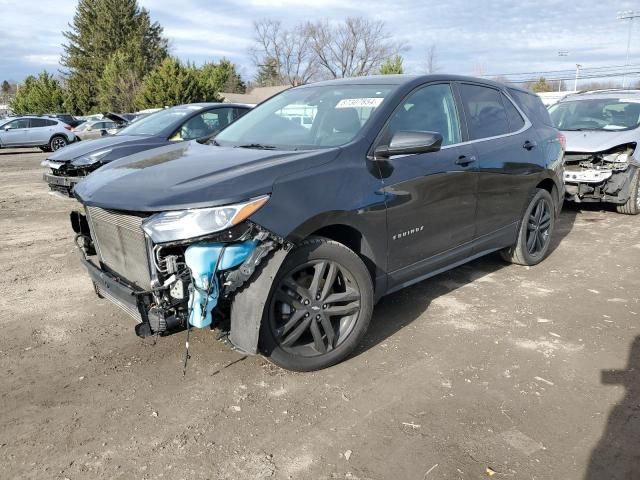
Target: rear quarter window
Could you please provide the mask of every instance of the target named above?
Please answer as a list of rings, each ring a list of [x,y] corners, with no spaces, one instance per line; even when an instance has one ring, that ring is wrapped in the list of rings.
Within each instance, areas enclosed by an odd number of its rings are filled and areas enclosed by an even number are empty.
[[[529,93],[514,89],[509,89],[509,93],[511,94],[527,117],[534,123],[543,124],[554,128],[554,126],[547,110],[539,97],[533,93]]]

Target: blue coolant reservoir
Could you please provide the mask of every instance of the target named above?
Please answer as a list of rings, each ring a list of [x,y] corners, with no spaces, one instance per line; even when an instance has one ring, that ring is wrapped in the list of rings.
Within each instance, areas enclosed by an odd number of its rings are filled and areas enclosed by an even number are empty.
[[[185,261],[191,272],[194,283],[194,289],[189,300],[189,307],[191,311],[189,323],[198,328],[206,327],[212,323],[212,312],[217,304],[219,293],[219,288],[217,272],[237,267],[243,262],[256,247],[256,241],[246,241],[232,244],[216,243],[205,243],[189,246],[185,252]]]

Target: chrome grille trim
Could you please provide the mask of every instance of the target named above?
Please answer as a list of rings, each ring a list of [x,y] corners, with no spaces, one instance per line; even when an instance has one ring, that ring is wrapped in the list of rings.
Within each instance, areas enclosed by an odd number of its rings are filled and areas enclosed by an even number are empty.
[[[141,227],[144,217],[117,212],[95,207],[87,207],[86,211],[90,224],[91,233],[101,262],[116,274],[128,282],[144,290],[149,290],[151,281],[146,238]]]

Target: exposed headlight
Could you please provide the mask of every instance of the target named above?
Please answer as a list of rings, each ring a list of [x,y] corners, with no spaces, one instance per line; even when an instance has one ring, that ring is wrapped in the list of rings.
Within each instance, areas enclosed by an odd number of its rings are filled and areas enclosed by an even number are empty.
[[[91,165],[97,162],[103,158],[110,153],[111,153],[112,149],[104,149],[106,150],[101,150],[90,154],[79,157],[73,160],[72,163],[75,166],[82,166]]]
[[[603,156],[603,159],[608,162],[619,163],[626,163],[629,161],[630,155],[629,153],[625,152],[621,153],[616,153],[610,154]]]
[[[164,212],[153,215],[143,222],[142,227],[146,234],[150,236],[154,243],[162,243],[190,239],[225,230],[242,222],[259,209],[268,201],[270,195],[265,195],[242,203],[218,207]]]

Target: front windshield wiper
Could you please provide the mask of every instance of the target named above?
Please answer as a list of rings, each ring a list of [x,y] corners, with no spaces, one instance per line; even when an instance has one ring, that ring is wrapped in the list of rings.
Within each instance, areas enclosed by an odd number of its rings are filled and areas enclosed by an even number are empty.
[[[273,145],[269,145],[257,143],[249,143],[251,144],[238,145],[233,148],[243,148],[254,149],[271,150],[275,150],[277,147]]]

